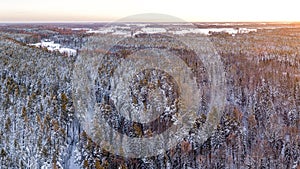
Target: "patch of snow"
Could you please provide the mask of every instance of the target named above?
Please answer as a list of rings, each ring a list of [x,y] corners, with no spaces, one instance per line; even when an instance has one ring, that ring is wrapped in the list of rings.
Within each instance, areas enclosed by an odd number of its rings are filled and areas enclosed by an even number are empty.
[[[131,26],[144,27],[148,26],[149,24],[133,23],[129,23],[131,24],[126,24],[127,26]]]
[[[112,28],[119,29],[131,29],[131,27],[129,26],[115,26]]]
[[[239,28],[238,31],[239,29],[239,33],[244,33],[257,32],[257,29],[251,28]]]
[[[62,48],[58,49],[60,53],[65,54],[67,54],[69,56],[75,56],[77,52],[75,49],[67,48]]]
[[[90,30],[90,28],[72,28],[71,30],[77,31],[84,30]]]
[[[141,32],[146,33],[152,34],[155,33],[164,33],[168,31],[164,28],[158,28],[152,27],[154,28],[146,27],[148,28],[143,28],[142,27]]]
[[[44,163],[41,167],[41,169],[51,169],[52,167],[50,163],[48,162],[44,162]]]
[[[220,33],[222,32],[227,33],[233,35],[240,33],[245,33],[256,32],[257,30],[257,29],[239,28],[238,29],[234,28],[196,28],[194,29],[186,29],[173,31],[169,31],[169,33],[175,34],[178,35],[182,35],[190,33],[200,34],[209,35],[214,32],[216,33]]]
[[[75,149],[75,145],[73,145],[72,148],[72,153],[71,157],[69,161],[70,161],[69,166],[70,169],[80,169],[80,165],[79,167],[75,162],[76,160],[76,154],[78,153],[79,155],[79,153],[77,149]]]
[[[104,28],[106,29],[94,30],[90,30],[85,33],[91,33],[104,34],[111,33],[115,31],[111,28]]]
[[[173,26],[180,25],[175,23],[173,24],[167,24],[171,26],[172,27],[145,27],[150,24],[126,24],[126,26],[113,26],[101,28],[97,30],[93,30],[91,29],[85,32],[88,33],[107,34],[109,33],[113,35],[131,36],[132,27],[134,26],[138,26],[141,28],[133,28],[134,34],[134,35],[144,33],[152,34],[159,33],[170,33],[176,35],[184,35],[189,33],[200,34],[209,35],[215,32],[216,33],[220,33],[222,32],[230,34],[234,36],[236,34],[242,34],[246,33],[255,32],[257,31],[257,29],[249,28],[187,28],[189,27],[184,28],[184,23],[182,28],[177,29]]]
[[[128,31],[115,31],[115,32],[111,34],[115,35],[119,35],[130,36],[131,33]]]
[[[47,39],[44,39],[43,41],[42,39],[40,43],[30,44],[28,45],[37,47],[42,48],[47,48],[47,50],[52,51],[58,51],[63,54],[67,54],[69,56],[74,56],[78,53],[77,52],[75,49],[67,48],[62,48],[60,44],[54,43],[54,41],[51,41]]]

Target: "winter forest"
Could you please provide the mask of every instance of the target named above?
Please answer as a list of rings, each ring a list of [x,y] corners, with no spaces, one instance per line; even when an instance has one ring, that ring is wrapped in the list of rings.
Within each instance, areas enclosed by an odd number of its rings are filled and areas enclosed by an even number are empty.
[[[216,169],[223,168],[234,169],[247,168],[300,169],[300,24],[270,24],[251,23],[222,25],[197,23],[192,27],[178,24],[171,25],[157,24],[121,24],[107,27],[102,24],[45,24],[29,25],[23,24],[0,24],[0,168],[45,169],[74,169],[79,168],[104,169],[108,168],[129,169],[134,168],[153,169],[159,168],[178,169],[209,168]],[[162,50],[179,57],[188,66],[195,77],[195,82],[203,91],[199,97],[198,111],[186,136],[177,140],[176,145],[157,155],[133,158],[120,155],[108,150],[95,138],[109,137],[110,130],[91,134],[82,123],[82,118],[89,118],[78,114],[78,106],[86,113],[98,108],[103,114],[96,114],[87,122],[92,124],[104,119],[113,130],[129,137],[140,138],[147,138],[163,132],[176,123],[174,117],[181,107],[180,95],[184,93],[176,83],[177,77],[169,73],[147,69],[138,72],[128,84],[128,89],[124,89],[117,84],[125,84],[125,80],[114,75],[119,72],[124,74],[136,71],[137,67],[119,63],[142,49],[148,52]],[[223,73],[225,78],[224,109],[216,109],[221,115],[208,138],[202,144],[195,142],[194,137],[210,118],[207,113],[210,102],[216,102],[209,92],[214,90],[209,75],[213,70],[205,68],[193,50],[185,49],[180,39],[190,37],[199,42],[203,36],[211,43],[223,66]],[[118,107],[110,105],[116,98],[112,95],[118,95],[138,111],[153,110],[158,107],[164,108],[164,116],[158,115],[157,119],[145,124],[130,121],[131,115],[124,117],[117,113]],[[74,83],[74,79],[86,82],[94,78],[92,89],[82,83]],[[89,92],[96,98],[82,97],[80,92]],[[78,66],[79,58],[89,63],[82,67]],[[119,93],[129,90],[129,97]],[[179,37],[175,43],[170,37]],[[74,90],[74,84],[78,85],[79,90]],[[125,68],[118,70],[117,64]],[[96,105],[86,106],[94,101]],[[75,79],[74,71],[79,76]],[[124,149],[132,147],[120,146]],[[94,70],[91,65],[96,65]]]

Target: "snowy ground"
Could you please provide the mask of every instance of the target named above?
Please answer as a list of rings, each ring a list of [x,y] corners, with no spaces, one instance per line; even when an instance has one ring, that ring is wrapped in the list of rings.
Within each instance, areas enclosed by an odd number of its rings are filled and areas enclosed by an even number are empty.
[[[230,34],[234,36],[236,34],[243,34],[257,31],[257,29],[251,28],[243,28],[245,27],[239,28],[202,28],[190,27],[190,25],[186,26],[178,25],[180,26],[174,25],[166,25],[163,27],[160,26],[156,27],[152,25],[151,28],[149,25],[145,24],[140,24],[138,25],[128,25],[124,27],[120,26],[108,26],[100,28],[96,30],[90,29],[86,31],[86,33],[107,34],[118,35],[129,36],[142,33],[146,33],[150,34],[157,33],[167,33],[177,35],[184,35],[189,33],[200,34],[209,35],[213,33],[220,33],[222,32]]]
[[[42,48],[46,48],[50,51],[58,51],[63,54],[65,54],[69,56],[75,56],[77,53],[78,52],[74,49],[63,47],[62,48],[60,44],[54,43],[54,41],[47,40],[43,40],[39,43],[31,44],[28,45],[37,47]]]

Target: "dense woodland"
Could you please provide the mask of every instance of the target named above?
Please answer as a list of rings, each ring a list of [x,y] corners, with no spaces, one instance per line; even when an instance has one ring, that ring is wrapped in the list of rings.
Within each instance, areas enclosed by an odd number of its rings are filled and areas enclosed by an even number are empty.
[[[284,29],[267,29],[247,34],[238,34],[234,36],[225,33],[215,34],[209,37],[222,59],[225,68],[227,87],[226,106],[219,124],[209,139],[201,145],[194,143],[192,137],[187,137],[172,149],[158,156],[135,159],[121,157],[106,151],[94,142],[82,128],[75,114],[72,92],[72,74],[76,57],[67,57],[55,52],[50,53],[46,50],[28,46],[19,39],[30,39],[32,35],[6,33],[0,34],[0,120],[0,168],[72,168],[75,164],[81,168],[214,168],[287,168],[300,169],[300,140],[299,136],[300,122],[300,29],[286,28]],[[201,128],[207,117],[203,114],[195,120],[193,131]],[[98,38],[93,36],[77,42],[76,46],[86,45],[83,43]]]

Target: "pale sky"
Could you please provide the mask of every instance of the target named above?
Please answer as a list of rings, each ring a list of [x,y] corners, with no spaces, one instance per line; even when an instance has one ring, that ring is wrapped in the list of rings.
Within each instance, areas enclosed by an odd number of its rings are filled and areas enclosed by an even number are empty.
[[[37,21],[114,21],[131,15],[147,13],[159,13],[174,16],[190,22],[200,21],[222,21],[220,22],[232,21],[300,21],[300,0],[281,0],[277,1],[263,0],[104,0],[21,0],[1,0],[0,7],[0,22],[16,22],[20,21],[24,22]]]

